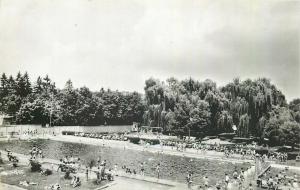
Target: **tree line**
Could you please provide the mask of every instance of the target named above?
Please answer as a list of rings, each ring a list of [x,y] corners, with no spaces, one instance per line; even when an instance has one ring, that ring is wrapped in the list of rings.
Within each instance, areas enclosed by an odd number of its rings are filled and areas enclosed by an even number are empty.
[[[143,116],[144,123],[150,126],[158,126],[163,128],[166,133],[176,135],[180,134],[185,135],[189,134],[193,136],[202,137],[209,135],[216,135],[222,133],[229,133],[235,131],[239,137],[257,137],[261,140],[267,138],[275,145],[280,144],[293,145],[300,142],[300,99],[295,99],[288,104],[283,93],[272,84],[269,79],[261,78],[254,80],[249,79],[242,81],[237,78],[225,86],[217,88],[216,83],[211,80],[206,80],[201,82],[193,79],[192,78],[180,81],[174,78],[170,78],[165,81],[161,81],[151,78],[145,81],[145,88],[146,110]]]
[[[123,92],[101,89],[92,93],[87,87],[75,88],[69,79],[63,89],[56,88],[55,83],[47,76],[38,78],[32,83],[27,73],[22,74],[19,72],[15,77],[2,74],[0,88],[0,113],[14,115],[17,124],[24,124],[79,125],[126,125],[135,122],[154,127],[161,127],[166,134],[179,135],[189,135],[199,137],[233,132],[235,127],[238,137],[248,137],[253,136],[262,139],[267,138],[275,144],[286,144],[293,145],[300,141],[300,98],[287,103],[284,95],[269,79],[261,78],[254,80],[249,79],[242,81],[236,78],[225,86],[219,87],[212,80],[198,81],[193,79],[179,80],[172,78],[162,81],[152,78],[145,81],[145,95],[134,92]]]
[[[109,89],[105,90],[102,87],[99,91],[95,92],[90,91],[88,87],[74,88],[71,80],[67,80],[65,87],[62,89],[58,89],[53,81],[48,76],[42,77],[38,77],[34,83],[31,83],[27,73],[22,74],[18,73],[16,77],[10,76],[8,78],[4,72],[1,77],[0,92],[0,112],[15,116],[16,124],[40,124],[44,125],[48,124],[53,125],[81,125],[85,126],[100,125],[126,125],[131,124],[134,122],[142,122],[142,117],[145,108],[141,94],[134,92],[123,92],[113,91]]]

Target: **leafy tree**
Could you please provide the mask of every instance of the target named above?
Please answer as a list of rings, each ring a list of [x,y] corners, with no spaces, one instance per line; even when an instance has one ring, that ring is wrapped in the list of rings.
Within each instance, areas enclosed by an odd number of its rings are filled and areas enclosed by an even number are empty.
[[[270,119],[267,121],[265,131],[266,135],[274,145],[279,145],[288,143],[288,144],[292,145],[293,143],[287,141],[287,136],[292,141],[296,139],[297,139],[298,131],[297,127],[300,128],[300,124],[299,126],[295,121],[291,112],[292,111],[285,107],[275,106],[277,107],[273,107],[272,111],[270,113]],[[294,141],[295,144],[298,141]],[[291,130],[293,131],[288,131]]]
[[[289,108],[292,112],[294,118],[296,122],[300,123],[300,98],[292,100],[289,104]]]
[[[295,144],[300,142],[300,124],[296,122],[292,121],[286,121],[288,122],[284,122],[284,123],[281,127],[284,134],[283,136],[285,137],[284,140],[284,144],[292,146],[293,150],[295,146]]]
[[[28,124],[39,124],[46,125],[46,123],[48,123],[50,117],[46,107],[44,99],[40,98],[36,98],[33,102],[28,102],[24,104],[23,103],[21,107],[18,111],[16,115],[17,123]]]
[[[210,126],[210,114],[209,105],[206,101],[202,100],[199,100],[196,106],[190,110],[189,117],[190,117],[187,123],[187,125],[193,132],[193,134],[199,136],[199,132],[202,132],[200,133],[203,137],[203,134],[207,133],[208,134],[212,133]]]

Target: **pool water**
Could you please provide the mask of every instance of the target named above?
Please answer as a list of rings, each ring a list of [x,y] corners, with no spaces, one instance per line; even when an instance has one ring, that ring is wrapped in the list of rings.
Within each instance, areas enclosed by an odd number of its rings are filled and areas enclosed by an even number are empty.
[[[250,166],[250,163],[238,163],[224,162],[215,160],[203,159],[193,159],[185,157],[162,154],[152,153],[144,151],[131,150],[119,148],[114,148],[91,145],[64,142],[40,139],[33,142],[23,141],[0,142],[0,149],[4,150],[6,148],[18,153],[28,154],[32,146],[36,145],[43,150],[45,157],[57,160],[67,155],[81,158],[85,164],[93,160],[96,161],[100,156],[102,160],[106,159],[108,167],[113,167],[117,163],[120,170],[124,164],[132,170],[134,169],[139,172],[139,167],[141,162],[144,162],[145,171],[145,175],[155,177],[156,175],[156,168],[157,164],[160,164],[161,178],[178,181],[184,183],[189,170],[194,173],[193,179],[194,183],[202,183],[202,180],[205,175],[209,178],[211,183],[214,184],[217,182],[224,181],[225,173],[232,174],[235,169],[239,170],[244,169]]]

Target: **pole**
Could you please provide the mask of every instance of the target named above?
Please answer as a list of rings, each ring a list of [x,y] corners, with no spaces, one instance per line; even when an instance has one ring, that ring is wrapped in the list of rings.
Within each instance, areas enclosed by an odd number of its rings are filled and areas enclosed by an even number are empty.
[[[49,126],[51,129],[51,119],[52,113],[52,109],[50,109],[50,119]]]
[[[188,123],[189,136],[189,141],[190,139],[190,125]],[[192,123],[193,120],[190,116],[190,120]]]
[[[49,127],[51,128],[52,112],[52,95],[50,98],[50,107],[51,105],[50,110],[50,120]]]

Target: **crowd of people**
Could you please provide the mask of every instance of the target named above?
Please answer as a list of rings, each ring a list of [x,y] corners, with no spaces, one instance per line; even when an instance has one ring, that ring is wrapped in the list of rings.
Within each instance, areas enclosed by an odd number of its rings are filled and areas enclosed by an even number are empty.
[[[254,186],[249,179],[249,177],[253,175],[254,171],[253,167],[250,167],[245,169],[241,168],[238,172],[237,168],[231,175],[227,173],[226,172],[224,178],[222,181],[218,181],[215,185],[211,183],[212,180],[206,175],[204,175],[202,179],[200,184],[194,184],[193,186],[193,174],[192,172],[188,172],[186,179],[187,184],[188,188],[192,188],[192,186],[196,187],[196,189],[201,190],[217,190],[221,189],[234,190],[245,190],[243,189],[253,190]]]
[[[196,150],[196,152],[201,154],[205,154],[209,151],[222,152],[225,158],[233,157],[234,155],[238,156],[243,159],[245,158],[250,159],[254,159],[256,152],[252,146],[240,144],[222,145],[216,143],[214,144],[206,144],[198,142],[190,143],[184,142],[164,141],[162,143],[161,141],[161,146],[168,146],[178,151],[184,152],[188,149],[187,148],[191,149]]]
[[[292,177],[285,174],[287,170],[281,171],[279,173],[275,174],[266,173],[257,179],[257,184],[254,184],[247,180],[254,172],[253,167],[239,170],[241,171],[236,170],[231,174],[226,173],[223,181],[220,181],[216,184],[211,184],[208,176],[204,176],[201,184],[194,184],[193,179],[194,177],[192,172],[188,172],[186,178],[186,182],[189,188],[197,186],[197,189],[233,189],[231,190],[240,189],[248,189],[250,190],[255,189],[254,185],[261,187],[266,187],[270,189],[275,189],[279,186],[287,186],[293,188],[299,188],[298,178],[296,174]],[[225,159],[227,158],[239,155],[241,158],[259,160],[261,165],[258,168],[267,168],[262,165],[267,160],[283,162],[286,162],[288,157],[287,153],[275,152],[261,155],[257,153],[254,148],[248,145],[238,144],[225,145],[215,144],[207,144],[169,141],[161,141],[161,147],[169,146],[178,151],[187,151],[187,149],[193,149],[200,153],[204,154],[208,151],[214,151],[223,153]],[[112,181],[119,173],[118,164],[116,164],[111,168],[107,166],[107,160],[101,160],[100,156],[94,165],[87,164],[83,168],[81,159],[70,155],[60,159],[57,170],[65,173],[65,179],[71,179],[70,183],[73,188],[81,186],[81,180],[78,173],[84,171],[86,177],[86,181],[90,181],[92,173],[95,173],[97,185],[99,184],[104,180]],[[134,166],[129,167],[124,164],[121,168],[125,175],[136,175],[145,176],[145,162],[142,162]],[[29,152],[30,156],[30,160],[36,160],[39,158],[43,159],[44,157],[42,149],[38,148],[37,146],[33,146]],[[155,174],[159,180],[162,176],[160,163],[157,163],[157,165],[153,166]],[[17,164],[18,160],[11,152],[12,151],[6,150],[9,161]],[[108,137],[104,136],[101,138],[105,139],[124,140],[123,138],[117,138],[112,136]],[[55,184],[51,189],[61,189],[59,185]],[[34,130],[33,132],[29,132],[29,134],[35,134]]]
[[[250,159],[254,160],[257,155],[257,153],[255,149],[255,146],[251,145],[238,144],[224,145],[216,144],[218,143],[212,144],[203,144],[199,142],[190,143],[184,142],[166,141],[162,141],[160,146],[168,146],[175,150],[183,152],[187,151],[187,147],[191,149],[196,150],[197,153],[204,154],[204,155],[209,151],[213,151],[221,153],[223,153],[224,157],[227,158],[236,157],[240,159]],[[264,153],[260,153],[260,155],[264,155],[265,159],[265,160],[281,162],[287,162],[288,158],[288,154],[285,152],[270,152],[272,151]]]
[[[38,158],[44,158],[44,156],[42,151],[43,150],[34,145],[30,151],[29,152],[31,157],[30,158],[30,159],[35,160]]]
[[[93,171],[96,175],[96,183],[99,184],[104,180],[108,180],[110,181],[114,180],[114,176],[119,174],[118,168],[118,164],[114,164],[113,168],[108,168],[106,159],[102,160],[100,156],[94,164],[86,165],[85,168],[81,168],[81,158],[76,158],[72,156],[66,156],[60,160],[57,171],[65,172],[65,178],[70,179],[72,178],[71,183],[72,187],[77,187],[81,185],[81,181],[79,176],[77,174],[80,170],[84,170],[86,177],[86,181],[89,181],[90,176]],[[254,169],[249,167],[238,171],[236,169],[232,175],[225,174],[224,181],[216,184],[211,184],[210,179],[206,176],[203,177],[203,183],[199,184],[193,184],[193,172],[188,172],[186,179],[187,184],[189,188],[196,185],[199,190],[204,189],[230,189],[234,190],[243,189],[247,186],[248,189],[252,190],[254,185],[250,182],[245,180],[251,175],[253,175]],[[145,163],[141,162],[134,167],[129,167],[124,164],[121,168],[124,173],[128,175],[136,175],[145,176]],[[41,153],[40,149],[35,146],[31,149],[30,154],[32,158],[39,157],[40,153]],[[155,167],[155,172],[158,179],[161,178],[161,166],[159,162]],[[266,155],[262,156],[256,153],[256,160],[259,160],[262,165],[268,157]],[[263,168],[266,166],[260,165],[258,166]],[[70,177],[71,172],[74,177]],[[234,150],[239,151],[238,148]]]
[[[62,134],[72,135],[70,134],[73,134],[75,136],[85,137],[101,139],[107,140],[111,140],[126,141],[128,140],[126,136],[124,135],[127,133],[119,133],[109,134],[93,133],[70,133],[66,132]]]
[[[38,130],[37,129],[31,130],[28,129],[23,131],[19,130],[20,135],[22,133],[24,135],[37,135],[38,134]]]
[[[97,177],[97,181],[96,181],[98,184],[101,183],[102,180],[107,180],[111,181],[114,180],[113,173],[112,175],[112,170],[111,168],[107,168],[107,161],[105,160],[101,160],[101,157],[98,157],[97,162],[97,163],[92,169],[91,167],[91,171],[95,172],[95,173]],[[88,174],[86,170],[86,177],[88,181]],[[88,168],[87,169],[88,171]]]
[[[272,168],[264,173],[260,176],[258,177],[257,182],[257,186],[259,187],[273,189],[284,189],[295,190],[300,189],[299,183],[300,177],[294,172],[290,171],[289,167],[285,167],[285,168],[280,170],[272,169]]]
[[[275,153],[270,153],[268,157],[269,160],[282,162],[286,162],[288,158],[288,154],[287,153],[273,152]]]
[[[60,159],[60,163],[59,163],[57,171],[59,171],[59,170],[63,172],[68,171],[70,173],[75,173],[81,169],[81,159],[79,158],[75,158],[71,155],[72,156],[65,156],[64,158]]]
[[[161,147],[165,147],[168,146],[178,151],[184,152],[188,149],[194,149],[197,153],[206,154],[206,152],[211,151],[220,152],[224,154],[224,158],[228,158],[235,157],[241,159],[250,159],[254,160],[259,159],[260,161],[260,168],[264,169],[266,168],[265,164],[268,164],[264,161],[269,161],[286,162],[288,158],[288,154],[281,152],[267,152],[263,154],[262,153],[258,154],[255,149],[255,145],[235,144],[226,145],[214,144],[203,144],[199,142],[189,143],[191,142],[184,142],[168,141],[164,140],[166,141],[161,141]],[[255,189],[255,184],[245,181],[245,176],[249,176],[249,172],[254,172],[250,169],[246,169],[245,171],[241,170],[237,176],[236,171],[231,177],[227,173],[225,176],[226,179],[224,184],[216,184],[209,187],[216,189],[222,189],[226,187],[228,189],[241,189],[245,188],[250,190]],[[139,171],[135,168],[131,168],[124,166],[121,167],[125,173],[134,175],[139,174],[144,175],[144,165],[142,163],[140,168],[143,168]],[[191,187],[193,183],[193,174],[189,172],[187,175],[186,180],[189,187]],[[202,185],[199,185],[199,189],[208,189],[208,181],[207,177],[204,177],[203,180],[204,181]],[[155,170],[158,178],[161,177],[160,170],[160,166],[158,165]],[[145,143],[145,147],[149,146],[149,143]],[[271,179],[266,181],[272,181]]]
[[[72,156],[65,156],[62,160],[61,158],[57,168],[57,172],[63,172],[65,173],[64,177],[66,180],[71,179],[70,185],[75,188],[81,185],[81,181],[79,175],[77,175],[81,168],[81,162],[80,158],[75,158],[71,155]],[[36,146],[33,146],[29,152],[30,153],[30,157],[29,161],[31,165],[31,171],[40,171],[42,175],[49,175],[53,174],[54,166],[55,165],[51,164],[51,168],[42,169],[41,166],[42,166],[39,160],[40,158],[44,158],[44,156],[42,150]],[[48,189],[53,190],[60,190],[61,188],[60,184],[56,183],[49,186]],[[35,166],[37,169],[32,170]]]
[[[223,153],[224,158],[236,157],[240,159],[250,159],[254,160],[257,154],[255,149],[255,145],[243,144],[232,144],[228,145],[226,144],[222,145],[217,143],[213,144],[207,144],[199,142],[180,141],[168,140],[161,140],[160,143],[161,147],[171,147],[173,151],[174,149],[177,151],[184,152],[188,149],[192,149],[197,151],[196,152],[201,154],[205,154],[209,151],[213,151]],[[127,139],[124,134],[108,134],[86,133],[74,133],[75,136],[78,136],[94,138],[109,140],[113,140],[126,141]],[[266,153],[267,159],[270,161],[286,162],[288,158],[288,154],[283,152],[270,152]],[[144,148],[145,149],[147,148],[152,144],[148,142],[143,142]]]

